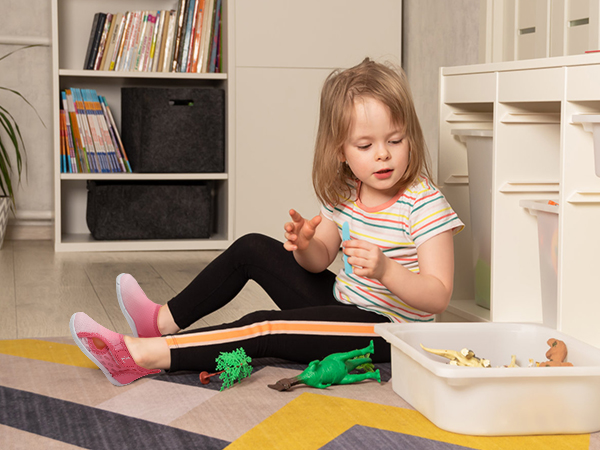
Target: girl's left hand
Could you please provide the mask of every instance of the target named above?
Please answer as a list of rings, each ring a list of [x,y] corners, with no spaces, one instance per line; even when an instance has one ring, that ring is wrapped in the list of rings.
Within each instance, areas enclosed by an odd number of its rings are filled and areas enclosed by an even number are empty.
[[[388,267],[388,263],[391,261],[388,257],[384,255],[380,248],[376,245],[362,240],[351,239],[343,242],[343,253],[348,256],[348,263],[353,266],[353,273],[359,276],[375,279],[380,281]]]

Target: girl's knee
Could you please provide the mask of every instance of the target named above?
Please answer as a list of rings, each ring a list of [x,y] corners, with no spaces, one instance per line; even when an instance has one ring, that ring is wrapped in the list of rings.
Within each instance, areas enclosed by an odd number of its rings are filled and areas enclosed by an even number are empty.
[[[273,255],[273,252],[281,251],[285,251],[282,243],[268,236],[257,233],[250,233],[239,238],[230,246],[230,251],[235,252],[242,257],[248,255],[254,258],[256,254],[260,256],[267,255]]]

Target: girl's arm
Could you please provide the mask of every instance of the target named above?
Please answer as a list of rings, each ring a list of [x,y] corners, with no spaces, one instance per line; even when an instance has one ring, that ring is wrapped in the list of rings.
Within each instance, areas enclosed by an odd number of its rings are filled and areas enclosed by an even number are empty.
[[[310,220],[304,219],[299,213],[292,209],[290,213],[292,221],[285,224],[285,235],[286,241],[283,246],[289,251],[293,251],[296,260],[305,270],[316,273],[326,270],[336,257],[340,246],[341,240],[337,226],[333,221],[319,215]]]
[[[420,245],[417,250],[420,273],[416,274],[384,255],[378,246],[364,241],[352,240],[344,243],[344,253],[349,256],[348,262],[352,265],[356,275],[377,279],[395,295],[411,306],[423,311],[435,314],[443,312],[448,306],[453,289],[454,261],[453,236],[452,231],[448,230],[439,234]]]

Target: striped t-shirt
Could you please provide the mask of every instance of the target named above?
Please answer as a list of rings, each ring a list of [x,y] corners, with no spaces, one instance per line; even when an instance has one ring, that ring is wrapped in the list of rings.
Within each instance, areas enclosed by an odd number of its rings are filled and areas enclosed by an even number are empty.
[[[441,192],[422,176],[413,185],[384,204],[377,207],[366,207],[358,200],[348,200],[334,207],[321,205],[322,216],[335,222],[341,235],[343,223],[349,222],[351,239],[364,240],[378,245],[386,256],[398,262],[414,273],[419,273],[417,254],[417,247],[429,239],[447,230],[453,230],[454,234],[462,230],[464,226]],[[352,274],[348,275],[341,268],[334,286],[334,295],[339,302],[353,304],[360,308],[384,315],[394,322],[425,322],[434,320],[434,315],[411,307],[393,294],[377,280]],[[350,198],[357,198],[355,189]]]

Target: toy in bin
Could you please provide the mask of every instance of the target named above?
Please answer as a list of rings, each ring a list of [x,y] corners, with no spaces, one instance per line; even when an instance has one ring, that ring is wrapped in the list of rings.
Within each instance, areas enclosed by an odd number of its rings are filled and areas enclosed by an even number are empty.
[[[423,323],[377,324],[374,330],[391,344],[392,388],[400,396],[439,428],[456,433],[487,436],[558,434],[584,434],[600,431],[600,349],[547,326],[525,323]],[[477,357],[491,361],[491,367],[477,368],[448,364],[449,358],[428,353],[421,348],[421,344],[430,349],[453,349],[460,354],[459,349],[468,346]],[[449,351],[451,357],[458,355]],[[573,365],[564,367],[565,362]],[[544,354],[549,361],[543,361]]]

